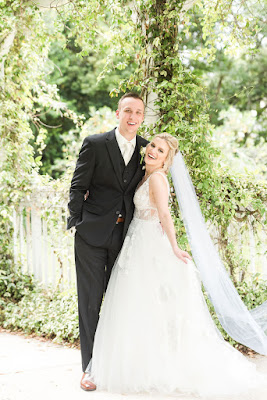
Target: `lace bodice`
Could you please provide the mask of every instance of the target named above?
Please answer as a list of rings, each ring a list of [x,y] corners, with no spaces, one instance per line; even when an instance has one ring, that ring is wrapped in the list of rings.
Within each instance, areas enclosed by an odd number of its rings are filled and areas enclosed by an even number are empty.
[[[154,205],[151,204],[149,193],[149,183],[150,179],[153,174],[157,173],[163,176],[165,180],[168,187],[168,192],[170,195],[170,190],[168,180],[166,176],[163,172],[157,171],[151,174],[148,178],[142,185],[138,187],[136,191],[133,199],[135,206],[134,218],[145,220],[155,221],[159,221],[159,217],[157,209]]]

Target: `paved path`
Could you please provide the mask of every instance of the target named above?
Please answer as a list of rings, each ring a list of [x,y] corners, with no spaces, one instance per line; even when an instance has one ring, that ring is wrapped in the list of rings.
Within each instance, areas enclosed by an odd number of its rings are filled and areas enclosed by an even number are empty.
[[[133,395],[129,396],[112,394],[98,391],[88,393],[80,390],[79,383],[81,377],[80,352],[81,351],[46,341],[41,341],[37,339],[24,337],[25,336],[4,332],[0,332],[0,400],[147,400],[153,398],[147,395]],[[258,365],[259,370],[267,372],[267,357],[261,357],[259,356],[251,360]],[[173,397],[152,396],[156,400],[166,400],[175,399]],[[179,396],[179,400],[190,400],[190,397],[185,397]],[[262,399],[267,399],[267,394]]]

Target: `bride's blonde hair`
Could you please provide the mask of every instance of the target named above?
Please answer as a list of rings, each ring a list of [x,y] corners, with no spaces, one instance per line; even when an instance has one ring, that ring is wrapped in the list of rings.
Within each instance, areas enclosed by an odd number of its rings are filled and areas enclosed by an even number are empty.
[[[179,149],[179,144],[178,139],[173,136],[172,135],[165,132],[164,132],[154,136],[154,140],[156,138],[164,139],[169,147],[169,151],[163,166],[164,171],[167,172],[172,164],[173,162],[174,156],[178,153]]]

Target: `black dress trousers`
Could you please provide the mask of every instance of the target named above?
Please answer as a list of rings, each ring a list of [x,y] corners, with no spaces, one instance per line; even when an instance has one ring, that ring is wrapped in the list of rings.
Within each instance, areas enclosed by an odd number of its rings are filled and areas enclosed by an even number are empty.
[[[80,341],[82,360],[82,369],[85,371],[92,356],[94,337],[98,321],[102,301],[110,276],[112,268],[120,250],[123,242],[123,223],[118,223],[114,228],[110,237],[105,245],[101,247],[95,247],[85,242],[80,235],[76,232],[75,237],[75,256],[77,283],[78,299]]]

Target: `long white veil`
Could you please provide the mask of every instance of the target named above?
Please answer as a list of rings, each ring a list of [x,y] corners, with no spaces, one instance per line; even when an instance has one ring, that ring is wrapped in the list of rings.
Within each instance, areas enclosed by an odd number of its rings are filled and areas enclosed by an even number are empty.
[[[232,338],[250,348],[263,355],[267,355],[267,337],[264,331],[267,327],[267,301],[250,312],[242,301],[230,278],[210,237],[202,214],[192,182],[182,156],[181,151],[175,156],[171,171],[172,179],[182,216],[186,229],[194,260],[200,274],[203,284],[214,307],[217,315],[221,324],[225,330]]]

